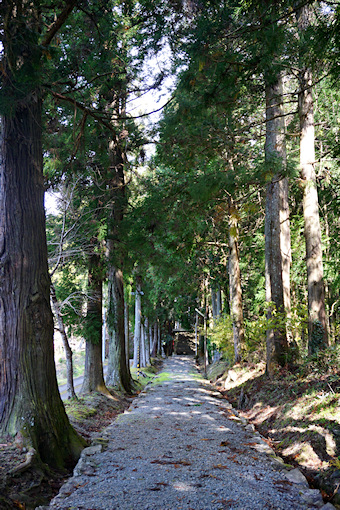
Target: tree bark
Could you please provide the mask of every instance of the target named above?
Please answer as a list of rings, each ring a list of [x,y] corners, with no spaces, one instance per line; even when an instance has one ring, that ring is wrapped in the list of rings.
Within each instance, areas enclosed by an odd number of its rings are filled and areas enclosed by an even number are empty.
[[[241,350],[244,343],[244,332],[243,309],[242,297],[241,276],[239,260],[238,237],[238,223],[235,208],[231,205],[229,209],[229,276],[230,298],[230,308],[233,326],[234,352],[234,358],[236,363],[241,360]]]
[[[156,320],[153,326],[152,331],[152,344],[151,355],[154,359],[157,355],[157,347],[158,341],[157,324],[157,320]]]
[[[299,88],[298,101],[300,125],[300,163],[301,179],[304,193],[303,198],[304,230],[306,249],[307,279],[308,285],[308,348],[310,355],[328,345],[328,340],[325,301],[325,292],[323,276],[323,268],[318,196],[315,169],[315,148],[314,115],[312,85],[312,69],[303,66],[299,74]],[[311,7],[307,4],[298,11],[298,23],[301,35],[311,23]]]
[[[102,295],[102,288],[103,274],[102,263],[100,254],[94,251],[89,255],[88,268],[88,294],[87,311],[85,329],[86,348],[85,353],[85,369],[81,393],[87,393],[95,391],[105,393],[109,393],[106,387],[104,380],[102,358],[102,343],[103,339],[102,330],[103,326],[102,315],[102,306],[103,302]],[[94,250],[97,239],[91,244]]]
[[[145,328],[143,322],[141,324],[140,349],[140,367],[146,367],[146,352],[145,333]]]
[[[58,330],[61,336],[63,344],[65,351],[66,362],[67,382],[67,391],[68,399],[75,399],[77,398],[74,387],[73,376],[73,362],[72,357],[73,355],[72,350],[69,344],[59,303],[56,296],[55,287],[51,281],[50,293],[51,295],[51,299],[56,319],[57,320]]]
[[[111,216],[109,220],[108,249],[108,298],[109,302],[108,309],[109,349],[109,358],[107,378],[107,384],[116,386],[129,393],[132,393],[130,368],[127,362],[126,349],[124,317],[124,295],[123,266],[124,252],[120,237],[120,227],[123,219],[126,202],[125,189],[124,166],[124,156],[119,144],[119,140],[111,140],[109,148],[111,166],[109,172],[109,182],[111,194],[112,205]]]
[[[288,204],[288,182],[284,175],[286,164],[285,131],[282,102],[282,77],[278,75],[276,81],[266,86],[266,135],[265,152],[267,171],[272,178],[267,186],[266,197],[265,240],[265,264],[266,286],[266,300],[269,304],[267,315],[269,321],[273,320],[273,312],[281,314],[285,314],[285,296],[288,305],[290,292],[289,286],[290,244]],[[284,365],[288,360],[288,343],[286,329],[282,320],[279,325],[268,328],[266,341],[267,347],[267,373],[271,375],[276,364]]]
[[[157,324],[157,352],[161,357],[163,354],[162,350],[161,335],[161,327],[158,319]]]
[[[150,365],[150,340],[149,321],[147,317],[145,320],[144,326],[145,344],[145,360],[146,366]]]
[[[217,317],[217,294],[216,289],[214,285],[211,285],[211,305],[213,320],[215,321]]]
[[[219,317],[221,315],[222,311],[222,294],[220,285],[217,286],[216,295],[216,305],[217,317]]]
[[[124,391],[131,393],[132,391],[130,369],[127,359],[125,344],[124,311],[124,284],[122,271],[117,269],[111,264],[108,279],[108,319],[109,341],[109,354],[107,378],[107,384],[115,386]]]
[[[129,355],[130,346],[129,345],[129,338],[130,334],[129,327],[129,305],[128,300],[129,299],[125,298],[124,303],[124,320],[125,338],[126,360],[127,366],[130,366]]]
[[[133,367],[136,368],[140,366],[141,358],[141,318],[142,314],[141,309],[141,286],[140,279],[138,276],[136,279],[135,302],[135,319],[134,342],[134,352]]]
[[[48,272],[44,206],[44,188],[42,168],[41,121],[41,104],[40,91],[36,89],[27,94],[13,106],[11,113],[3,115],[2,122],[3,136],[1,140],[0,173],[0,246],[1,268],[0,291],[0,434],[21,434],[47,464],[59,468],[78,459],[84,443],[70,425],[58,390],[53,352],[53,320],[50,303],[50,280]],[[7,68],[8,81],[1,85],[9,95],[17,93],[15,79]]]

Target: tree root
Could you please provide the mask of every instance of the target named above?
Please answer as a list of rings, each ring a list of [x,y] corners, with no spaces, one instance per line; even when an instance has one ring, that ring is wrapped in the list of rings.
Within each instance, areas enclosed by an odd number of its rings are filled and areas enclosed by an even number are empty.
[[[27,452],[25,461],[10,470],[9,473],[11,475],[16,475],[21,473],[27,470],[34,465],[34,464],[37,459],[37,454],[36,450],[32,447]]]

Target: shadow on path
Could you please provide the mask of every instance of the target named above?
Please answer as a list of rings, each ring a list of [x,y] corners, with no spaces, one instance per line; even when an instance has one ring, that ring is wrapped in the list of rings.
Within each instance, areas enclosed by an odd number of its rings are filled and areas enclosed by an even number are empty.
[[[299,491],[308,491],[308,487],[290,482],[285,469],[265,455],[266,446],[259,437],[243,427],[226,400],[222,399],[198,374],[192,357],[177,356],[165,360],[163,370],[133,402],[130,408],[106,429],[99,443],[108,445],[104,451],[98,446],[85,450],[72,478],[62,489],[59,495],[51,504],[51,508],[87,510],[143,509],[160,510],[188,509],[193,510],[235,509],[254,510],[274,509],[281,510],[320,508],[320,497],[317,507],[305,502]]]

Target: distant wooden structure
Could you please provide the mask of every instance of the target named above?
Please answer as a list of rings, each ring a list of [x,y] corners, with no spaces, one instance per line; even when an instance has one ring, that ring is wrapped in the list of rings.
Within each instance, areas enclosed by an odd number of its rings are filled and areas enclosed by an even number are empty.
[[[181,355],[195,355],[195,333],[192,332],[180,327],[172,330],[175,336],[174,343],[174,354]]]

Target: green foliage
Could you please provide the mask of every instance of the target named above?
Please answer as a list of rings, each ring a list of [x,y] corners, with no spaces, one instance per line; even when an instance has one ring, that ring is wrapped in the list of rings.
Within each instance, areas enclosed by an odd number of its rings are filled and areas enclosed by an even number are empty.
[[[337,372],[339,368],[340,364],[340,347],[339,343],[321,351],[319,350],[311,355],[306,355],[303,360],[303,362],[300,367],[301,374],[305,375],[308,374],[313,374],[318,377],[323,377],[327,374],[334,378],[334,382],[338,382],[338,377]],[[329,381],[332,382],[332,379]]]
[[[218,350],[222,352],[224,357],[230,360],[234,359],[233,327],[231,318],[228,314],[224,314],[214,321],[212,329],[209,329],[208,334],[210,342],[215,345]]]
[[[100,343],[102,332],[102,317],[95,311],[91,311],[86,314],[86,319],[83,324],[82,333],[85,339],[93,343],[98,345]]]
[[[281,330],[287,330],[289,339],[291,337],[290,350],[290,361],[296,360],[299,357],[304,356],[307,351],[307,309],[306,305],[301,305],[292,308],[290,317],[287,317],[286,313],[277,311],[271,303],[271,316],[269,319],[267,314],[262,314],[255,320],[245,320],[245,330],[246,352],[253,353],[257,352],[264,354],[266,346],[266,333],[268,329]]]

